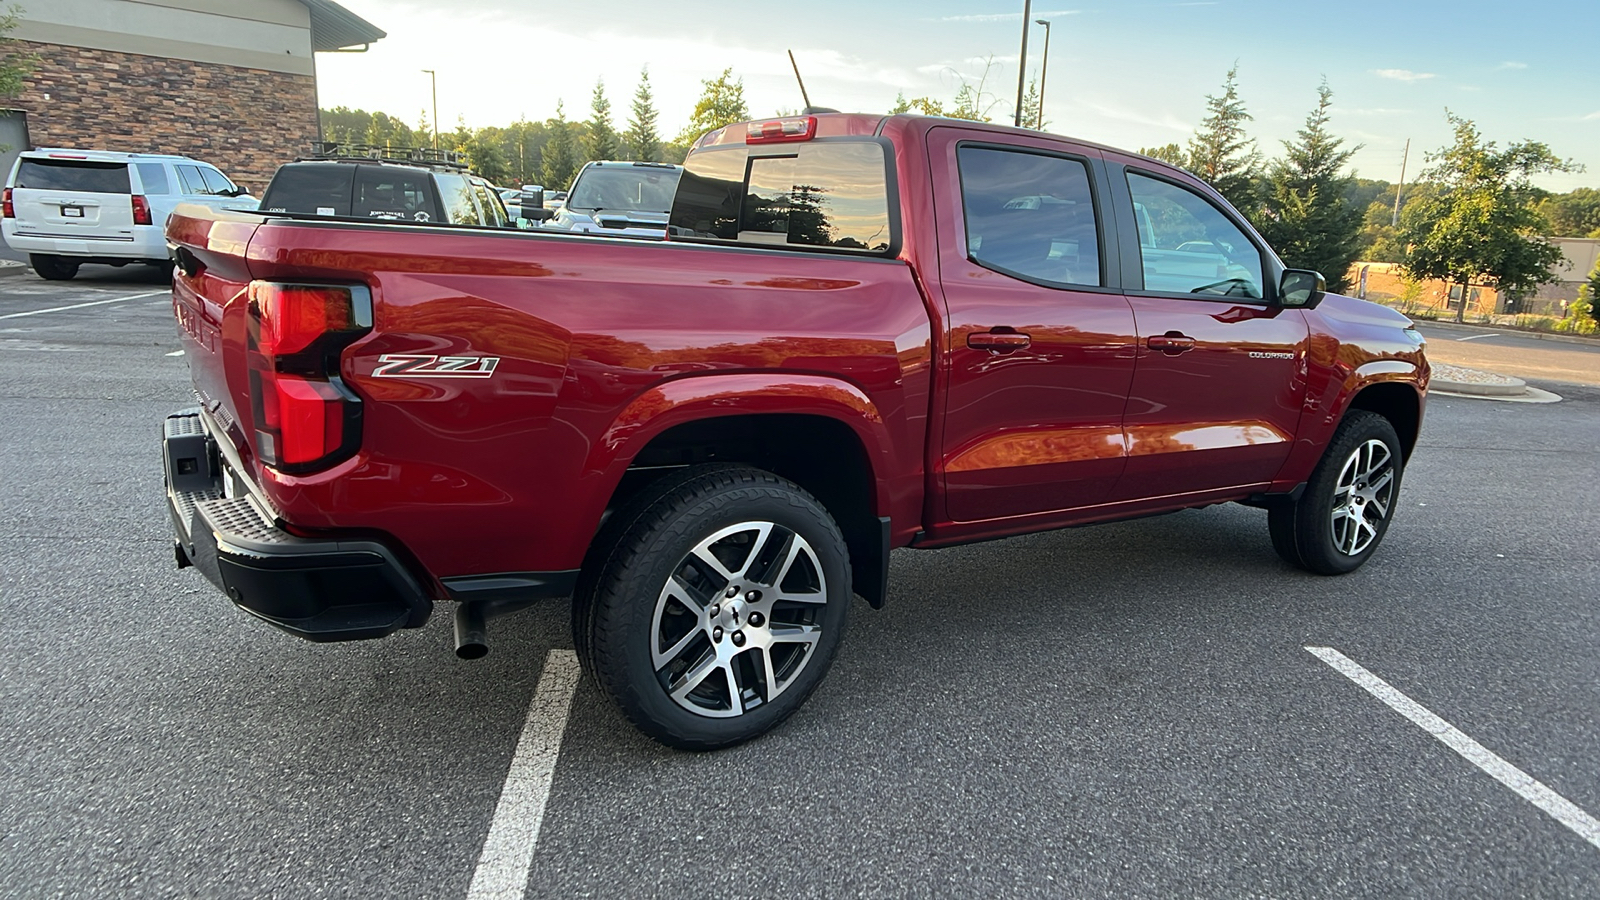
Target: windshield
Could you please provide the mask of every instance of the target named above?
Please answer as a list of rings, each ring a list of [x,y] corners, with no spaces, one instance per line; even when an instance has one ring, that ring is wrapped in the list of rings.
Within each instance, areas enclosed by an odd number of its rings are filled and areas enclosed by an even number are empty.
[[[668,213],[671,209],[679,177],[679,170],[673,169],[640,167],[614,168],[591,167],[580,176],[566,205],[569,209],[603,211],[632,211]]]

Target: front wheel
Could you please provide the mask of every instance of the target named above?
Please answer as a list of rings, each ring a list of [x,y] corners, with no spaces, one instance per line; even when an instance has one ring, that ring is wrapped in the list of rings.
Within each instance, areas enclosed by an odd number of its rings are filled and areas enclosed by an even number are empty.
[[[624,514],[629,519],[591,581],[582,586],[574,600],[574,638],[598,683],[637,728],[663,744],[682,749],[716,749],[748,740],[778,725],[801,705],[827,672],[843,633],[851,600],[849,554],[837,525],[816,499],[792,482],[753,468],[719,466],[685,472],[651,491],[645,502]]]
[[[1317,574],[1342,574],[1355,570],[1367,561],[1380,543],[1395,513],[1403,470],[1401,446],[1392,424],[1379,414],[1355,409],[1344,418],[1298,501],[1284,501],[1269,508],[1269,529],[1275,550],[1288,562]]]
[[[30,254],[29,259],[30,265],[41,278],[48,280],[70,280],[76,275],[80,267],[80,263],[57,256],[44,254]]]

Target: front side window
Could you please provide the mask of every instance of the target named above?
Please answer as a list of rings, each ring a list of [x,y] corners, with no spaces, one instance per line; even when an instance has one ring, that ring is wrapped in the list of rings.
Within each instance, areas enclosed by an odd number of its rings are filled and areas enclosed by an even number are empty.
[[[979,265],[1028,280],[1054,284],[1097,286],[1102,285],[1097,220],[1087,165],[1081,160],[1023,152],[977,147],[960,147],[958,157],[969,257]]]
[[[173,168],[177,171],[183,192],[190,195],[204,195],[209,193],[198,165],[177,165]]]
[[[1138,229],[1145,291],[1195,294],[1250,299],[1264,298],[1263,255],[1238,227],[1208,200],[1187,188],[1129,171],[1126,176],[1134,204],[1134,218]]]
[[[439,190],[440,200],[443,207],[446,221],[455,224],[477,224],[479,219],[470,184],[463,175],[441,172],[434,175]]]
[[[215,195],[227,195],[233,193],[235,186],[217,170],[207,167],[201,167],[200,172],[208,192]]]
[[[698,239],[781,246],[822,247],[868,253],[887,253],[892,242],[886,159],[883,146],[875,141],[822,141],[754,148],[738,146],[700,150],[690,156],[672,205],[668,235],[674,239]]]
[[[502,227],[506,222],[499,199],[488,187],[486,183],[472,178],[471,183],[477,200],[483,212],[483,220],[481,224],[494,227]]]

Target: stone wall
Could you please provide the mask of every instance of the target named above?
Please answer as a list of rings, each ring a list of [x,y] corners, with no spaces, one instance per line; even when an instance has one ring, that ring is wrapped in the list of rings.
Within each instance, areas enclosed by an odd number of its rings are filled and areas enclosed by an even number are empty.
[[[182,154],[211,162],[258,197],[279,165],[307,152],[318,132],[314,78],[308,76],[19,40],[19,49],[37,53],[41,60],[21,96],[9,104],[27,113],[30,136],[35,146]]]

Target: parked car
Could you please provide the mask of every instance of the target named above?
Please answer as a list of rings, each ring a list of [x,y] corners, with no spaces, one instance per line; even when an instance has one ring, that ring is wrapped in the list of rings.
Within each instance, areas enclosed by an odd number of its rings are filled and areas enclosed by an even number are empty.
[[[665,238],[668,215],[683,167],[671,164],[629,161],[593,161],[584,165],[576,177],[564,202],[544,227],[553,230],[619,236]]]
[[[568,197],[568,191],[557,191],[553,192],[547,191],[545,195],[544,204],[545,208],[553,210],[558,209],[564,205]]]
[[[698,140],[677,185],[667,241],[615,241],[537,230],[513,232],[193,209],[175,215],[168,236],[180,249],[174,303],[200,405],[166,418],[165,468],[178,565],[194,565],[237,605],[280,629],[318,642],[372,638],[425,624],[437,602],[454,606],[458,655],[486,654],[488,620],[545,600],[572,597],[572,638],[582,664],[637,728],[674,748],[724,747],[767,731],[797,709],[831,665],[855,594],[877,608],[887,602],[892,548],[926,549],[1232,502],[1262,509],[1274,549],[1289,563],[1324,576],[1352,572],[1374,555],[1398,511],[1402,475],[1422,425],[1430,367],[1411,321],[1386,307],[1326,292],[1318,273],[1286,268],[1248,222],[1208,185],[1164,162],[1084,141],[991,124],[920,116],[816,115],[728,126]],[[975,616],[1006,598],[973,599]]]
[[[167,219],[179,203],[193,203],[212,208],[256,208],[257,202],[213,165],[186,156],[51,148],[23,152],[16,160],[5,182],[0,224],[7,245],[27,253],[35,274],[50,280],[72,279],[84,262],[120,266],[138,262],[165,268],[170,266],[164,232]]]
[[[422,148],[376,148],[358,145],[314,144],[317,154],[280,166],[262,197],[260,208],[266,212],[500,227],[515,225],[496,189],[485,179],[470,172],[459,155]]]

